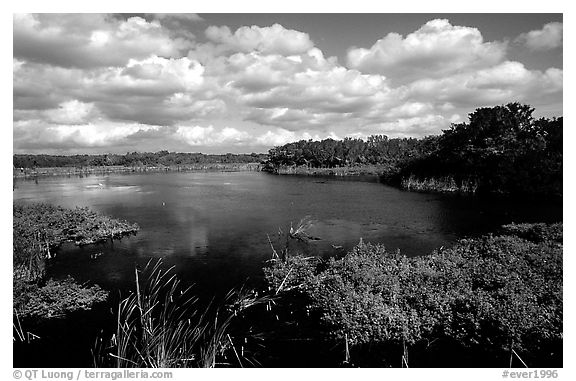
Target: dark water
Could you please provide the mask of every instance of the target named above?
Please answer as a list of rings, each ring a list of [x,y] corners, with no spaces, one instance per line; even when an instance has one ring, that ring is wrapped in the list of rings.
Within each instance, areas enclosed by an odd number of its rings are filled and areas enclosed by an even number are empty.
[[[435,248],[449,245],[459,238],[496,231],[500,225],[512,222],[549,222],[562,220],[562,206],[529,202],[499,201],[405,192],[379,183],[374,178],[347,179],[283,176],[252,172],[215,173],[168,173],[95,176],[80,178],[43,178],[36,181],[18,181],[14,193],[14,200],[25,202],[43,201],[67,207],[86,206],[100,213],[138,223],[142,229],[137,235],[107,244],[78,248],[71,245],[64,246],[49,268],[50,276],[59,278],[69,274],[79,281],[96,283],[111,291],[129,288],[134,280],[134,266],[144,266],[149,259],[162,258],[165,263],[176,266],[176,270],[184,282],[194,284],[200,296],[212,297],[240,284],[258,285],[262,280],[262,264],[272,256],[267,236],[280,248],[276,241],[279,228],[285,231],[307,216],[313,221],[309,234],[322,239],[303,248],[313,255],[340,255],[358,243],[361,236],[364,241],[382,243],[392,250],[399,249],[408,256],[425,255]],[[91,259],[90,253],[103,252],[97,259]]]

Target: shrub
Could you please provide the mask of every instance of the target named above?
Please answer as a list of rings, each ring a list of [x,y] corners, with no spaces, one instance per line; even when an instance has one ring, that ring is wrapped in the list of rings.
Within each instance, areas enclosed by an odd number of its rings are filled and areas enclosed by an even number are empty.
[[[562,244],[563,232],[563,227],[562,223],[548,224],[540,223],[530,224],[526,223],[522,224],[513,224],[504,225],[503,230],[505,234],[517,236],[534,242],[555,241]]]
[[[309,308],[318,312],[332,339],[339,340],[346,338],[353,345],[412,345],[441,338],[448,338],[463,346],[503,352],[512,350],[537,353],[542,347],[562,338],[562,245],[557,242],[562,230],[560,224],[551,226],[538,225],[515,228],[520,234],[538,238],[533,242],[517,236],[505,235],[462,240],[451,248],[434,252],[426,256],[409,258],[397,252],[389,252],[382,245],[360,244],[342,258],[313,262],[292,256],[284,263],[275,260],[266,271],[267,280],[274,287],[278,287],[280,279],[285,279],[283,289],[297,291],[306,298]]]

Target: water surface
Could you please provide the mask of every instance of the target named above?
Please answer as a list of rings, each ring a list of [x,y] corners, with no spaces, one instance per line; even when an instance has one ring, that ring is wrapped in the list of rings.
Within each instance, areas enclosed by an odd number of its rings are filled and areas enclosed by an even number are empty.
[[[65,246],[51,266],[50,275],[60,277],[70,274],[79,280],[95,282],[108,289],[123,288],[132,282],[135,265],[143,266],[149,259],[162,258],[167,264],[173,264],[187,283],[194,283],[202,292],[220,291],[245,282],[252,283],[262,279],[262,263],[272,256],[268,236],[279,250],[285,241],[277,242],[279,228],[284,232],[307,216],[313,221],[309,233],[322,239],[299,249],[318,255],[339,255],[353,247],[360,240],[383,244],[391,250],[399,249],[408,256],[425,255],[436,248],[449,245],[459,238],[494,231],[503,223],[537,221],[559,221],[562,217],[561,205],[538,205],[534,202],[486,201],[463,197],[406,192],[379,183],[373,178],[353,178],[345,179],[270,175],[256,172],[200,172],[178,173],[170,172],[147,174],[115,174],[103,176],[41,178],[36,181],[19,181],[14,191],[14,199],[23,202],[43,201],[67,207],[85,206],[104,214],[138,223],[142,229],[137,235],[107,244],[77,248],[72,245]],[[97,259],[90,259],[93,252],[103,252]]]

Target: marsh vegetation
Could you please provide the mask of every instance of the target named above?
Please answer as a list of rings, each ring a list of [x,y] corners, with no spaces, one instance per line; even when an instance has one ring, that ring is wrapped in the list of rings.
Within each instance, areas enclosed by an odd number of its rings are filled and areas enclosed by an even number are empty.
[[[120,238],[125,235],[134,234],[139,230],[138,225],[100,215],[86,208],[69,209],[42,203],[13,205],[13,303],[15,318],[20,324],[20,318],[25,321],[66,316],[66,314],[81,310],[89,310],[94,304],[106,301],[108,293],[95,284],[91,286],[78,284],[72,277],[61,279],[51,279],[46,276],[46,263],[56,255],[58,247],[66,242],[72,242],[79,246]]]
[[[290,308],[297,308],[319,322],[320,329],[316,339],[340,347],[341,361],[358,366],[471,366],[475,367],[494,366],[562,366],[563,299],[562,282],[562,224],[523,224],[504,226],[500,234],[462,240],[450,248],[436,250],[428,255],[409,258],[396,251],[389,251],[385,247],[362,242],[341,258],[323,259],[299,255],[285,256],[284,260],[274,258],[264,270],[270,288],[294,301]]]

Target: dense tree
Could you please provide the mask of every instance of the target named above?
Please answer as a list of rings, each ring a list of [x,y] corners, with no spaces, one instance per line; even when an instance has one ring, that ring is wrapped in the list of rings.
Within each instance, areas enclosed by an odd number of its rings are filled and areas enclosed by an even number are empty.
[[[458,186],[472,182],[476,185],[478,192],[489,193],[512,193],[562,195],[562,118],[547,119],[543,118],[537,120],[532,117],[534,109],[529,106],[516,103],[488,108],[480,108],[470,114],[468,123],[454,124],[439,137],[436,146],[432,145],[426,153],[402,164],[398,177],[413,177],[420,180],[432,178],[451,178]]]
[[[533,119],[533,107],[516,103],[479,109],[469,115],[469,122],[454,124],[440,135],[421,138],[389,138],[383,135],[370,136],[366,140],[346,138],[341,141],[330,139],[319,141],[301,141],[287,144],[270,150],[266,169],[274,171],[283,166],[333,167],[363,165],[381,165],[381,172],[386,180],[411,189],[489,193],[545,195],[558,196],[562,194],[562,135],[563,118]]]
[[[346,138],[340,141],[332,139],[326,139],[321,141],[303,140],[270,149],[268,164],[269,168],[281,166],[306,165],[312,167],[337,167],[354,165],[377,164],[387,164],[396,163],[421,152],[421,141],[413,138],[399,138],[391,139],[383,135],[369,136],[366,141],[359,139]]]

